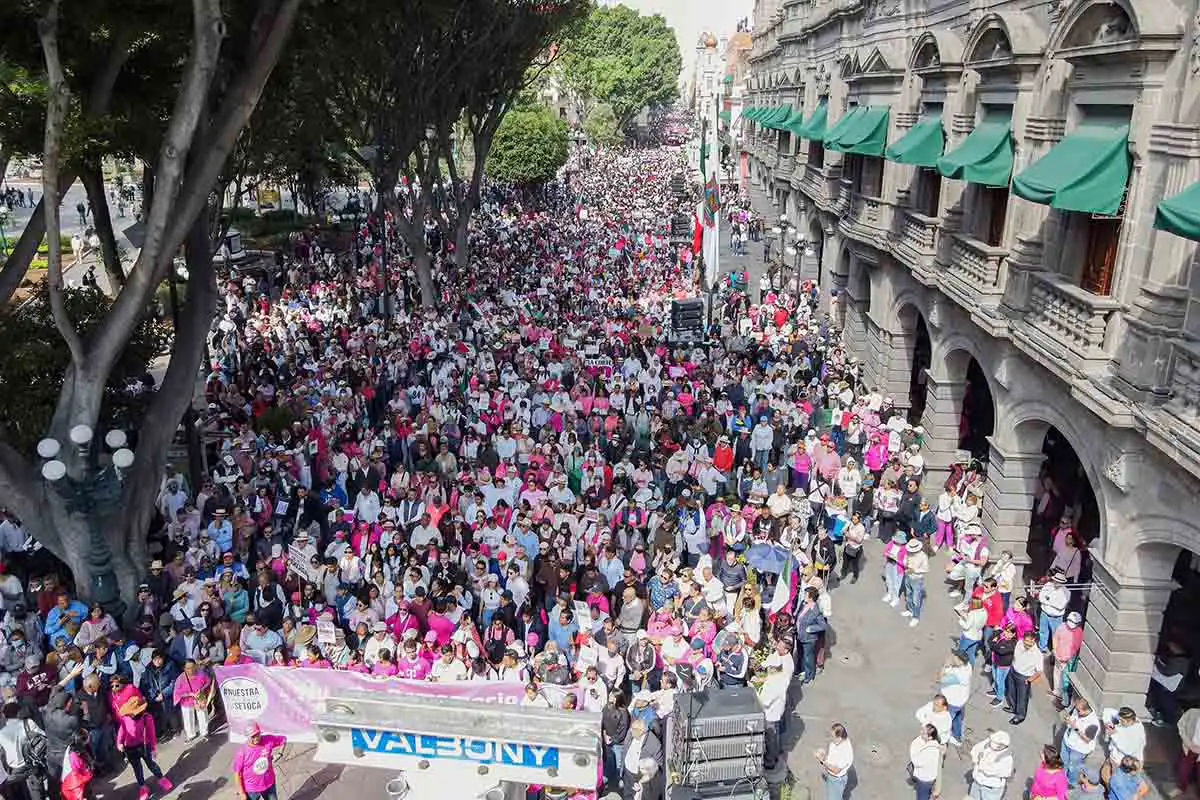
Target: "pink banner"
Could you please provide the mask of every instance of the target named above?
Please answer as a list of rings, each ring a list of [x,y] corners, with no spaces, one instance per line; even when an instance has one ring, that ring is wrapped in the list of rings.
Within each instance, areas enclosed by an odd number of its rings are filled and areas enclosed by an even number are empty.
[[[233,741],[241,741],[250,724],[256,722],[268,733],[285,736],[291,741],[316,743],[312,717],[325,711],[325,702],[329,697],[351,691],[373,692],[385,695],[418,695],[476,701],[487,704],[518,704],[524,695],[525,684],[518,682],[472,681],[442,683],[394,678],[384,678],[337,670],[278,667],[267,667],[258,663],[215,667],[217,680]],[[544,686],[542,691],[556,707],[564,695],[575,687]]]

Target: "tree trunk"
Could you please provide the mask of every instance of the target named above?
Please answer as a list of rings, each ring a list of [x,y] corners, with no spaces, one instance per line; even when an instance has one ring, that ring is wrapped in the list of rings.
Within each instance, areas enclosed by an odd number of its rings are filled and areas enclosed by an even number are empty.
[[[413,266],[417,277],[421,295],[422,308],[431,309],[436,307],[436,294],[432,274],[432,259],[422,238],[419,248],[413,248],[412,259]]]
[[[103,176],[98,158],[92,159],[80,168],[80,177],[92,208],[94,225],[100,240],[104,267],[114,297],[125,284],[125,274],[121,264],[107,196],[104,190]]]
[[[455,263],[460,267],[467,267],[470,262],[470,239],[469,234],[470,212],[468,208],[466,213],[459,212],[456,219],[455,230]]]

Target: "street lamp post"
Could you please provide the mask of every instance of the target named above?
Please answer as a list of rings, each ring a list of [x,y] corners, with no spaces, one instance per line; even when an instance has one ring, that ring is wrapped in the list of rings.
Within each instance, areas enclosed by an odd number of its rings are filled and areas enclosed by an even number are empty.
[[[125,609],[112,566],[112,552],[99,519],[120,509],[122,498],[122,483],[124,474],[133,464],[135,455],[128,445],[126,433],[118,429],[110,430],[104,438],[104,444],[110,453],[107,465],[100,465],[100,455],[94,441],[94,432],[90,426],[80,424],[71,428],[68,435],[82,469],[77,476],[69,476],[66,464],[59,458],[63,445],[54,438],[44,438],[37,444],[37,452],[43,460],[41,474],[48,488],[60,496],[69,512],[83,515],[88,524],[89,544],[86,559],[91,576],[91,597],[116,618],[121,619]]]

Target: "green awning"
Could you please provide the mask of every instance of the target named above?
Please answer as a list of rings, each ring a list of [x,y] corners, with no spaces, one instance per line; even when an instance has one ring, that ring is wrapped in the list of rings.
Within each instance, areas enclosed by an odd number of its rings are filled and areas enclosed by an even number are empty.
[[[757,120],[758,118],[764,110],[764,108],[760,106],[754,106],[751,110],[749,117],[753,120]]]
[[[723,110],[719,112],[719,119],[727,122],[731,120],[731,112],[728,110]]]
[[[791,105],[784,104],[779,106],[769,115],[763,119],[763,123],[767,128],[778,129],[783,121],[790,117],[792,112]]]
[[[1185,238],[1200,241],[1200,181],[1178,194],[1163,200],[1157,206],[1154,227]]]
[[[866,107],[860,106],[856,106],[849,109],[837,120],[832,127],[827,130],[823,138],[825,148],[832,148],[838,141],[841,136],[853,122],[854,118]]]
[[[870,156],[882,156],[886,145],[890,108],[885,106],[858,106],[853,114],[847,115],[845,123],[835,140],[825,142],[828,148],[835,151],[851,154]]]
[[[794,134],[801,125],[803,121],[803,112],[798,108],[793,110],[791,114],[779,124],[779,129]]]
[[[799,137],[812,140],[820,141],[824,138],[826,127],[828,111],[827,100],[821,100],[812,114],[807,120],[799,125],[795,132]]]
[[[1128,145],[1129,124],[1092,121],[1083,124],[1053,147],[1040,159],[1012,179],[1012,193],[1027,200],[1062,210],[1105,215],[1115,214],[1119,210],[1129,178],[1131,163]]]
[[[753,120],[755,111],[757,107],[753,106],[747,106],[743,108],[741,116],[744,119]]]
[[[1010,118],[982,121],[954,150],[937,160],[937,168],[945,177],[993,187],[1003,187],[1009,184],[1013,163],[1013,146]]]
[[[726,74],[723,79],[724,84],[732,84],[734,77],[732,74]]]
[[[923,116],[905,135],[887,149],[885,154],[886,158],[899,163],[931,168],[936,167],[938,160],[942,157],[944,148],[944,135],[941,116]]]

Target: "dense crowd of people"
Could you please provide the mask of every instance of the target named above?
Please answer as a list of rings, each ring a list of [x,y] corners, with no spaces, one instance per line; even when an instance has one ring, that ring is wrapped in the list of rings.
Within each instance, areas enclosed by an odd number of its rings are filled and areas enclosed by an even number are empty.
[[[6,612],[0,662],[6,700],[0,742],[10,795],[82,797],[91,776],[127,760],[143,799],[173,786],[155,759],[156,743],[181,733],[188,742],[207,737],[219,712],[212,668],[252,661],[280,669],[331,669],[430,681],[520,681],[529,705],[551,706],[547,685],[579,685],[562,703],[601,713],[605,763],[601,786],[643,800],[661,798],[671,769],[664,727],[680,691],[754,687],[769,723],[766,765],[773,768],[787,739],[791,686],[820,679],[838,584],[882,576],[885,602],[916,627],[942,561],[962,635],[941,672],[938,694],[916,712],[908,778],[918,799],[939,795],[947,746],[962,746],[965,705],[979,685],[1021,725],[1039,680],[1062,705],[1067,732],[1036,767],[1030,797],[1066,799],[1069,790],[1098,788],[1114,800],[1142,797],[1143,726],[1130,709],[1100,710],[1071,695],[1068,677],[1082,642],[1082,598],[1070,570],[1080,549],[1069,508],[1054,531],[1056,566],[1029,592],[1009,552],[991,552],[980,516],[982,473],[965,467],[931,481],[925,472],[924,431],[871,385],[842,346],[839,315],[809,283],[792,292],[766,282],[753,299],[742,282],[722,292],[704,345],[672,345],[670,302],[698,293],[692,254],[669,240],[667,222],[695,202],[670,191],[670,178],[687,170],[680,152],[592,153],[590,167],[536,198],[500,188],[487,189],[472,229],[470,267],[459,267],[435,244],[436,308],[420,308],[412,266],[401,254],[390,261],[393,314],[383,314],[382,220],[369,217],[358,232],[360,270],[352,252],[336,252],[316,236],[298,237],[281,273],[226,281],[205,389],[212,469],[197,486],[172,469],[163,476],[154,538],[160,550],[138,595],[137,625],[127,632],[99,606],[85,607],[51,579],[26,587],[0,579]],[[1000,799],[1016,773],[1008,731],[996,730],[969,748],[971,798]],[[256,727],[234,763],[237,789],[246,798],[274,798],[273,754],[285,742]],[[855,760],[850,730],[835,721],[817,755],[827,798],[843,798]],[[756,237],[761,222],[738,197],[737,235]],[[338,628],[333,644],[316,639],[324,621]],[[1093,752],[1102,752],[1099,774],[1083,768]],[[20,522],[0,522],[0,546]]]

